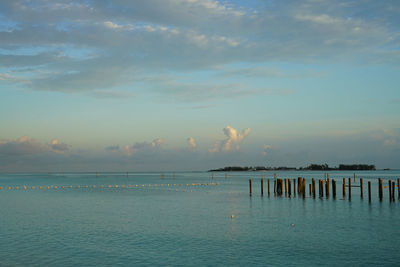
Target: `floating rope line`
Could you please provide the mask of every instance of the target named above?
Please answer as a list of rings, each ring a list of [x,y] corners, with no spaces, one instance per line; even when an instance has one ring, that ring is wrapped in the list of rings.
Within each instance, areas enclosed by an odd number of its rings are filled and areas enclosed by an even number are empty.
[[[118,185],[119,184],[113,185],[61,185],[35,186],[25,186],[27,185],[21,186],[0,186],[0,190],[6,189],[9,190],[15,189],[13,190],[41,190],[45,189],[49,190],[51,189],[58,190],[63,189],[61,190],[76,189],[82,189],[80,188],[88,189],[92,188],[93,189],[99,188],[103,189],[122,188],[140,188],[163,187],[184,187],[182,186],[188,187],[193,186],[191,187],[210,186],[216,186],[220,183],[207,183],[203,184],[199,183],[193,183],[191,184],[143,184],[141,185],[137,184],[133,185],[124,185],[126,184]]]

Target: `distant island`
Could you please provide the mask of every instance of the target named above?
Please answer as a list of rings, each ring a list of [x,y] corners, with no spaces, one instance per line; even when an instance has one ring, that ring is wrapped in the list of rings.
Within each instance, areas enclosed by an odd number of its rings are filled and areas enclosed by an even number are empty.
[[[284,166],[280,167],[275,167],[253,166],[247,166],[243,167],[235,166],[230,166],[218,169],[209,170],[209,172],[223,172],[244,171],[289,171],[294,170],[298,171],[307,170],[325,171],[346,170],[358,171],[369,170],[376,170],[375,165],[361,164],[350,164],[352,165],[341,164],[337,167],[331,167],[327,164],[311,164],[306,167],[295,168],[297,167],[288,167]]]

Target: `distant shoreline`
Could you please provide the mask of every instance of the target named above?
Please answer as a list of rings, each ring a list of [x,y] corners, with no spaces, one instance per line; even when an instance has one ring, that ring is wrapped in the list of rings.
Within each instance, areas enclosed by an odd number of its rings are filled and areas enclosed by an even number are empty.
[[[271,167],[257,166],[251,167],[230,166],[222,168],[216,169],[208,170],[208,172],[220,172],[251,171],[376,171],[375,165],[361,164],[353,164],[349,165],[341,164],[337,167],[330,167],[326,164],[319,165],[317,164],[312,164],[307,167],[302,167],[298,168],[292,167]],[[385,168],[384,170],[390,170],[392,169]]]

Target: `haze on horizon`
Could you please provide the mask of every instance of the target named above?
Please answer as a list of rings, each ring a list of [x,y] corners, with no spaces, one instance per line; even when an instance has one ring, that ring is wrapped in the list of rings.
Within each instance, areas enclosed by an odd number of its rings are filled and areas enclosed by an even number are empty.
[[[269,166],[306,166],[311,163],[325,163],[332,165],[357,163],[374,164],[379,168],[400,168],[400,1],[329,1],[319,0],[287,1],[235,0],[224,1],[206,0],[86,1],[34,1],[4,0],[0,5],[0,172],[35,171],[157,171],[202,170],[234,165]]]

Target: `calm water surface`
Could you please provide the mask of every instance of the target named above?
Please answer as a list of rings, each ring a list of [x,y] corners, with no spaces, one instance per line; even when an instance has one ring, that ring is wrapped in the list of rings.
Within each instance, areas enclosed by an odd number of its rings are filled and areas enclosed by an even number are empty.
[[[199,266],[339,266],[400,266],[400,206],[396,195],[396,202],[389,202],[388,189],[384,189],[384,198],[381,203],[378,199],[377,177],[382,177],[386,186],[387,180],[400,178],[400,171],[357,172],[357,177],[364,177],[364,199],[360,198],[359,187],[352,188],[352,199],[342,198],[342,177],[353,177],[353,172],[330,172],[330,177],[338,180],[338,198],[296,198],[259,196],[261,173],[247,172],[229,173],[226,179],[224,173],[214,173],[213,180],[210,173],[166,173],[163,180],[160,173],[130,173],[128,177],[123,173],[76,173],[54,174],[0,174],[0,266],[138,266],[142,265]],[[323,178],[323,172],[277,172],[280,178],[306,177],[308,185],[311,178]],[[372,203],[367,202],[367,181],[372,181]],[[248,178],[253,178],[253,197],[248,196]],[[264,179],[274,177],[272,172],[263,172]]]

